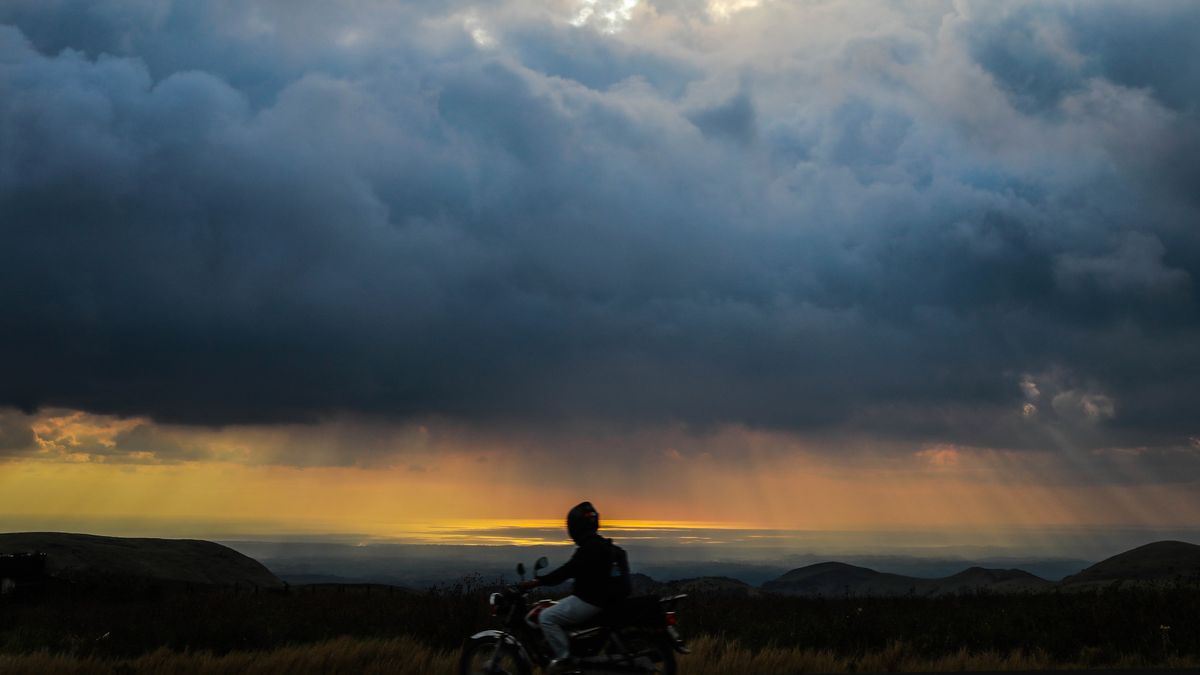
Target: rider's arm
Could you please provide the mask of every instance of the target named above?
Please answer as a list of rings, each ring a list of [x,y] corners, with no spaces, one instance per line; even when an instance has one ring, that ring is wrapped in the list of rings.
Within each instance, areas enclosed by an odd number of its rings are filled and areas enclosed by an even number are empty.
[[[541,586],[555,586],[562,583],[567,580],[575,577],[579,563],[580,553],[580,549],[577,548],[572,557],[565,563],[557,569],[553,571],[538,577]]]

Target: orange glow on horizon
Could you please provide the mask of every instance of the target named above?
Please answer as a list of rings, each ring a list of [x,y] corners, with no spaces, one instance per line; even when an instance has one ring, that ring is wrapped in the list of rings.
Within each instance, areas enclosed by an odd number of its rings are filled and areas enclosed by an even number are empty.
[[[186,522],[198,533],[216,529],[229,534],[355,534],[370,540],[396,539],[424,543],[523,544],[566,543],[560,517],[548,518],[584,498],[598,503],[605,527],[632,538],[687,540],[689,530],[736,530],[842,531],[908,528],[987,528],[1121,524],[1192,525],[1200,521],[1200,508],[1189,486],[1053,486],[1030,484],[1017,467],[972,465],[939,460],[927,468],[833,470],[811,460],[751,460],[737,470],[702,458],[673,468],[670,479],[645,490],[610,479],[545,480],[526,466],[447,459],[423,473],[401,468],[302,468],[205,462],[151,465],[10,461],[0,473],[0,530],[31,529],[26,523],[71,523],[86,518],[113,523],[150,521],[164,524],[158,530],[143,524],[136,531],[170,537]],[[113,526],[111,534],[130,531]]]

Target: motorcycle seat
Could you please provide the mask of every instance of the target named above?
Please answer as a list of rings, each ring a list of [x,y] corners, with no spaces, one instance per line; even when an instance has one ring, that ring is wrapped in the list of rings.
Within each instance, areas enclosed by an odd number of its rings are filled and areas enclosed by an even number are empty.
[[[639,625],[659,625],[662,621],[663,611],[658,597],[648,595],[630,597],[615,605],[605,609],[586,625],[590,627],[596,626],[621,627]]]

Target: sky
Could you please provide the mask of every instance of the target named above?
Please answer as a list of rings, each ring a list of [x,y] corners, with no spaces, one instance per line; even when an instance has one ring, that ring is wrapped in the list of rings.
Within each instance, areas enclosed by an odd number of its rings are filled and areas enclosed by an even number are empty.
[[[538,531],[583,498],[626,526],[826,532],[961,532],[1019,546],[1061,528],[1200,529],[1200,45],[1200,6],[1190,0],[1033,2],[833,0],[549,0],[439,1],[6,0],[0,13],[0,529],[62,529],[175,536],[302,533],[429,538],[431,532]]]

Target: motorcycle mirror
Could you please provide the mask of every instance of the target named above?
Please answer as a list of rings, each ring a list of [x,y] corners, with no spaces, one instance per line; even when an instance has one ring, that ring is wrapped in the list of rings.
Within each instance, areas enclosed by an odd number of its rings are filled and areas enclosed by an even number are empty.
[[[542,556],[535,562],[534,569],[535,572],[544,568],[548,566],[549,564],[548,558],[546,556]]]
[[[525,575],[525,567],[523,563],[518,563],[516,567],[516,571],[519,577],[523,580]]]

